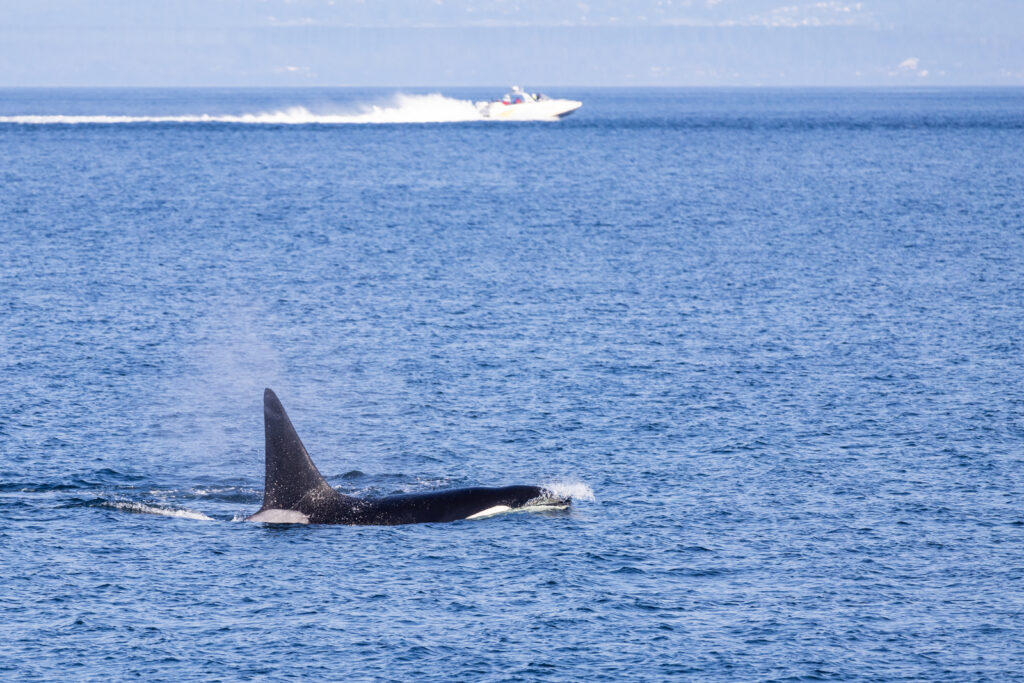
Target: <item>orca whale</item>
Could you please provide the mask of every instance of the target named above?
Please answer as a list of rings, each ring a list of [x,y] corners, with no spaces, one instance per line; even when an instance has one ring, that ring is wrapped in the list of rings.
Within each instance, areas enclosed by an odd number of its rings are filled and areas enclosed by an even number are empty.
[[[388,496],[380,498],[360,498],[343,495],[328,484],[314,465],[278,398],[268,387],[264,393],[265,453],[265,483],[263,504],[260,510],[245,520],[254,522],[368,525],[391,525],[434,522],[446,522],[480,517],[534,505],[552,508],[565,508],[571,503],[569,498],[556,496],[541,487],[522,485],[493,488],[477,487]]]

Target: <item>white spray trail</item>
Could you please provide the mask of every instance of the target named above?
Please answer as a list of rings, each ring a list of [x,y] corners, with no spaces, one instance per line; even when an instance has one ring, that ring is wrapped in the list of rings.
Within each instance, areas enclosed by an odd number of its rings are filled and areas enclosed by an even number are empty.
[[[488,120],[481,115],[472,101],[450,98],[437,93],[425,95],[398,94],[385,104],[361,105],[355,111],[341,112],[316,112],[300,105],[269,112],[228,115],[193,114],[172,116],[90,115],[24,115],[0,116],[0,123],[29,124],[73,124],[210,123],[273,125],[429,123],[480,121]]]

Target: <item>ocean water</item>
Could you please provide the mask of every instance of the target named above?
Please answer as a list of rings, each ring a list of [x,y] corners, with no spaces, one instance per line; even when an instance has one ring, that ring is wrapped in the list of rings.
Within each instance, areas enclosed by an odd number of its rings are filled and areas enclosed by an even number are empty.
[[[498,94],[480,90],[209,90],[2,90],[0,105],[0,677],[12,679],[277,680],[1009,680],[1024,670],[1024,98],[1022,90],[564,90],[549,94],[583,100],[583,109],[565,120],[497,124],[476,119],[470,101]],[[504,514],[481,520],[395,527],[265,525],[239,522],[261,506],[263,465],[262,390],[276,390],[320,470],[341,492],[364,496],[472,485],[547,484],[579,496],[568,512]]]

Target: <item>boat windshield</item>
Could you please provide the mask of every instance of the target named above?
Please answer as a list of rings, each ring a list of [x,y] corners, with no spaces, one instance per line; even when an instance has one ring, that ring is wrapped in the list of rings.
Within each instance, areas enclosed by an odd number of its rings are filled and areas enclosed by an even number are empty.
[[[515,87],[513,91],[505,94],[500,100],[503,104],[520,104],[530,102],[537,101],[547,98],[543,95],[533,94],[525,92],[521,88]]]

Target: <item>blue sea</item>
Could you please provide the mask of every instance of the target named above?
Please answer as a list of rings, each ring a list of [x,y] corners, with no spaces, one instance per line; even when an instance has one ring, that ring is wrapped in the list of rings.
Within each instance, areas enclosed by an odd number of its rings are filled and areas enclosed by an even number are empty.
[[[549,95],[583,100],[583,108],[563,121],[479,121],[471,102],[501,94],[491,89],[52,90],[0,90],[0,675],[19,680],[659,681],[664,680],[1021,680],[1024,664],[1024,90],[557,89]],[[263,501],[263,388],[277,392],[322,474],[345,495],[372,496],[476,485],[543,484],[577,496],[567,511],[510,513],[473,521],[388,527],[245,524]]]

